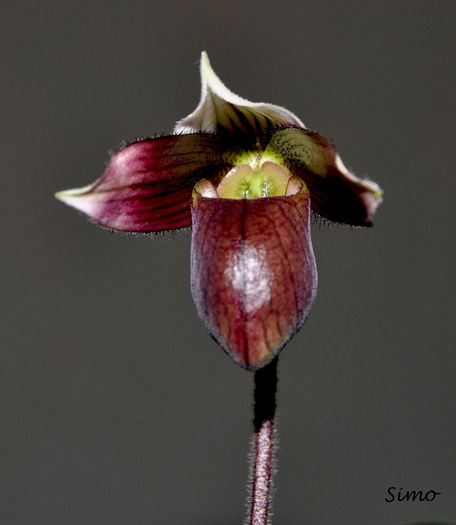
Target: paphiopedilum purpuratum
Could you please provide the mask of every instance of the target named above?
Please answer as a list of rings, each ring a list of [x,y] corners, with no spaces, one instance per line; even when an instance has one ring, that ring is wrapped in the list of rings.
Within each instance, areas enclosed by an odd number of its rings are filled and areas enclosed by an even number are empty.
[[[207,55],[203,52],[201,58],[202,99],[196,109],[176,125],[173,134],[131,142],[112,155],[102,176],[90,186],[58,193],[59,199],[83,212],[99,225],[113,230],[144,233],[178,229],[192,225],[191,288],[198,313],[210,333],[237,363],[248,369],[257,370],[269,363],[304,323],[316,295],[317,274],[310,233],[311,211],[328,220],[358,226],[370,226],[372,217],[381,199],[381,191],[375,183],[357,178],[345,167],[333,145],[318,133],[309,130],[293,113],[279,106],[250,102],[229,91],[211,69]]]

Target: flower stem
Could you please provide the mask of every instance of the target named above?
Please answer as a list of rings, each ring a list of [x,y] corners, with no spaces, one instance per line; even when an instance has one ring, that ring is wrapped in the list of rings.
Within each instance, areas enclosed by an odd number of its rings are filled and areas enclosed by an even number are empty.
[[[254,423],[255,437],[254,452],[252,456],[252,487],[251,492],[249,525],[266,525],[270,523],[272,486],[275,467],[274,463],[275,443],[275,436],[274,420],[276,405],[277,371],[278,358],[276,357],[273,361],[263,368],[255,372],[254,409]]]

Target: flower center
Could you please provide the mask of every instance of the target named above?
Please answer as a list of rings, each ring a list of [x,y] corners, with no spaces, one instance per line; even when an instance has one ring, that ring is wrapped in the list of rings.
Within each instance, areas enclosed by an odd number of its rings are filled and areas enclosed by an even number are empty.
[[[240,164],[231,169],[222,179],[216,188],[207,179],[202,179],[195,187],[196,192],[204,197],[213,198],[242,199],[254,199],[266,197],[272,197],[288,195],[293,195],[301,190],[303,183],[298,177],[294,176],[285,168],[271,161],[267,161],[258,166],[254,166],[247,164]]]
[[[291,174],[284,168],[270,161],[266,161],[259,167],[252,168],[250,165],[244,164],[235,167],[226,174],[219,184],[216,190],[219,197],[240,199],[245,198],[256,198],[285,195],[286,190]]]

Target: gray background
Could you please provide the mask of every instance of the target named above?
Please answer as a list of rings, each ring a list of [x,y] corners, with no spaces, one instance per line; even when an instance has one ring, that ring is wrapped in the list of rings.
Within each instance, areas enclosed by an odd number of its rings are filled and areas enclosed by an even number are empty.
[[[455,1],[299,2],[142,1],[62,2],[7,2],[1,17],[1,190],[2,292],[0,394],[0,508],[2,524],[95,524],[232,525],[242,523],[250,435],[252,375],[236,367],[207,335],[197,317],[189,292],[189,233],[149,238],[108,234],[53,199],[54,191],[91,183],[101,172],[109,150],[123,140],[171,130],[175,121],[192,111],[199,98],[199,51],[206,49],[219,76],[236,92],[251,100],[282,104],[300,116],[307,125],[334,140],[347,166],[381,184],[386,194],[372,230],[314,227],[313,236],[320,280],[318,298],[306,325],[284,351],[280,360],[279,409],[280,449],[274,524],[281,525],[311,524],[390,525],[428,518],[456,521],[454,298],[454,243]],[[390,486],[443,492],[433,503],[385,503],[386,490]]]

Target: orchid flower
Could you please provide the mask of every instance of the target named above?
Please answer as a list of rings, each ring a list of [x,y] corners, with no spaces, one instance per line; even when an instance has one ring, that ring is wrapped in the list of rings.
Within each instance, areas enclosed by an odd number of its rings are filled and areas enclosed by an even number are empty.
[[[58,193],[57,198],[83,212],[93,221],[111,230],[148,233],[192,226],[191,271],[191,289],[198,313],[210,333],[237,363],[250,370],[257,370],[270,363],[288,341],[303,324],[311,308],[317,290],[317,273],[311,240],[310,225],[311,211],[328,220],[358,226],[369,226],[381,198],[381,191],[375,183],[355,177],[344,165],[333,145],[321,135],[306,128],[298,117],[282,107],[263,103],[253,103],[234,94],[224,85],[211,68],[207,55],[203,52],[201,58],[201,98],[196,110],[176,124],[173,134],[140,140],[128,144],[112,155],[102,176],[89,186]]]
[[[210,333],[234,360],[243,367],[255,371],[254,410],[255,437],[252,457],[249,525],[269,525],[271,491],[274,469],[276,388],[278,353],[303,324],[311,308],[317,290],[317,273],[310,232],[311,211],[328,220],[358,226],[369,226],[381,198],[381,191],[375,183],[355,177],[344,165],[333,145],[321,135],[307,129],[297,116],[282,107],[245,100],[227,89],[211,68],[207,55],[203,52],[201,58],[201,98],[196,110],[176,124],[173,134],[134,142],[123,147],[112,155],[101,178],[86,187],[58,193],[57,198],[83,212],[96,223],[112,230],[148,233],[192,226],[191,271],[191,289],[198,313]]]

